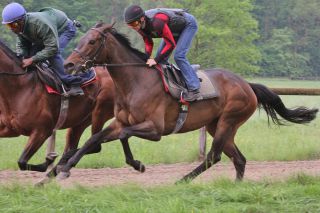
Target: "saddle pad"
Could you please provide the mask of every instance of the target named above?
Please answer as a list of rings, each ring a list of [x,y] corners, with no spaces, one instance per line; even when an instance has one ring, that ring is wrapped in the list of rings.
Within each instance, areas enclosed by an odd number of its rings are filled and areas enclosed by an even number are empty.
[[[197,73],[198,77],[200,80],[200,92],[203,98],[204,99],[208,99],[216,97],[220,96],[217,90],[214,86],[214,82],[211,82],[209,78],[207,76],[205,72],[206,71],[199,70]]]
[[[214,83],[213,81],[212,83],[206,74],[205,71],[198,70],[196,73],[198,77],[200,80],[200,92],[204,100],[214,98],[219,96],[219,93],[217,89],[215,88]],[[180,100],[181,96],[181,93],[186,91],[186,89],[175,82],[172,81],[172,78],[163,77],[163,81],[165,88],[167,88],[170,94],[176,99]]]
[[[82,89],[83,88],[93,83],[97,80],[96,76],[96,72],[94,68],[93,67],[91,71],[92,73],[90,74],[90,78],[86,79],[86,81],[84,81],[81,85]],[[45,84],[46,91],[50,94],[55,94],[62,95],[62,93],[50,86],[51,85]]]

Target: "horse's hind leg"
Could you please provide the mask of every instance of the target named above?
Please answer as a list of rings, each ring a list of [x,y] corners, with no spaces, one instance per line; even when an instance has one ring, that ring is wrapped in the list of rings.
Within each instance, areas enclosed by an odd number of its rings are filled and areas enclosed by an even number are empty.
[[[223,151],[232,161],[235,167],[236,171],[236,179],[238,180],[242,180],[243,176],[245,171],[246,159],[242,154],[235,144],[234,142],[234,138],[238,129],[239,128],[233,127],[233,130],[231,135],[230,136],[228,142],[227,140],[224,146]],[[207,128],[210,135],[212,135],[214,138],[216,126],[211,126],[211,128],[209,127]]]
[[[236,180],[242,180],[244,175],[246,162],[246,159],[242,154],[235,144],[233,142],[231,143],[227,143],[224,148],[223,152],[232,160],[236,170]]]
[[[212,144],[211,148],[207,155],[206,159],[196,168],[191,172],[182,178],[180,181],[184,182],[186,181],[190,181],[192,180],[203,172],[210,168],[213,165],[221,160],[221,155],[224,148],[224,145],[231,139],[233,139],[234,134],[232,130],[234,125],[230,125],[231,121],[227,122],[225,119],[221,118],[220,119],[217,125],[212,125],[215,127],[206,126],[210,128],[208,128],[209,133],[211,134],[209,130],[211,129],[212,132],[215,132],[214,136],[214,140]],[[215,128],[218,127],[217,129]]]

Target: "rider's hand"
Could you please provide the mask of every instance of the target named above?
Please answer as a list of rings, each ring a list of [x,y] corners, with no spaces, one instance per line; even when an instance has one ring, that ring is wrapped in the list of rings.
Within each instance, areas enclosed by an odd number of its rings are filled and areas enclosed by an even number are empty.
[[[33,63],[33,59],[31,58],[26,58],[28,59],[23,59],[22,63],[22,67],[24,68],[31,65]]]
[[[157,63],[154,59],[150,58],[149,58],[146,63],[148,65],[150,66],[148,67],[151,67],[157,64]]]

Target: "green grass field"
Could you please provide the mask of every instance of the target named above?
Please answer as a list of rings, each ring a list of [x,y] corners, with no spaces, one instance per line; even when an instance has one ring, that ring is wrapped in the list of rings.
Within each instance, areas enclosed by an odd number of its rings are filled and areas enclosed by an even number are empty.
[[[237,213],[242,212],[251,213],[310,212],[320,212],[320,179],[303,175],[299,175],[290,179],[286,182],[247,182],[235,183],[231,181],[222,179],[208,184],[186,184],[148,188],[131,185],[112,187],[86,188],[80,187],[69,189],[64,189],[56,185],[52,184],[44,188],[35,188],[31,186],[23,186],[18,185],[4,186],[0,187],[0,211],[8,213],[41,213],[45,212],[50,213],[83,213],[87,212],[94,213],[118,212],[135,213],[147,212],[154,213],[162,212],[167,213],[197,213],[214,212]]]
[[[236,143],[248,160],[264,161],[267,160],[299,160],[316,159],[320,157],[320,121],[319,117],[309,125],[298,125],[294,124],[287,126],[276,126],[272,124],[268,126],[267,118],[263,110],[257,110],[255,114],[240,128],[236,137]],[[134,137],[130,139],[130,144],[135,157],[148,165],[162,163],[189,162],[195,161],[198,157],[199,146],[198,142],[199,130],[184,134],[178,134],[165,137],[159,142],[152,142],[139,139]],[[85,156],[77,167],[88,168],[115,167],[121,167],[125,165],[121,144],[117,141],[103,145],[102,153]],[[17,161],[27,140],[26,136],[16,138],[0,138],[0,169],[18,169],[17,165]],[[306,87],[313,88],[320,87],[319,81],[298,81],[265,79],[247,79],[251,82],[258,82],[269,86],[280,87]],[[293,107],[301,105],[320,108],[320,96],[281,96],[287,107]],[[57,143],[57,150],[61,155],[64,144],[65,131],[63,130],[58,132]],[[30,163],[38,163],[43,161],[45,156],[45,144],[31,160]],[[88,128],[81,140],[81,144],[90,137],[90,132]],[[207,142],[208,149],[211,145],[212,139],[209,135]],[[228,160],[225,156],[222,160]]]

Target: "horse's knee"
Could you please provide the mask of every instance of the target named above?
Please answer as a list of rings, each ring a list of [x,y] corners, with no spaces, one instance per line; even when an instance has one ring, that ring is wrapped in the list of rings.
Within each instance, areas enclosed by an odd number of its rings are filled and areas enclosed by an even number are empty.
[[[18,161],[18,165],[20,170],[27,170],[27,163],[26,162]]]
[[[87,154],[99,153],[101,150],[102,149],[101,144],[96,144]]]

